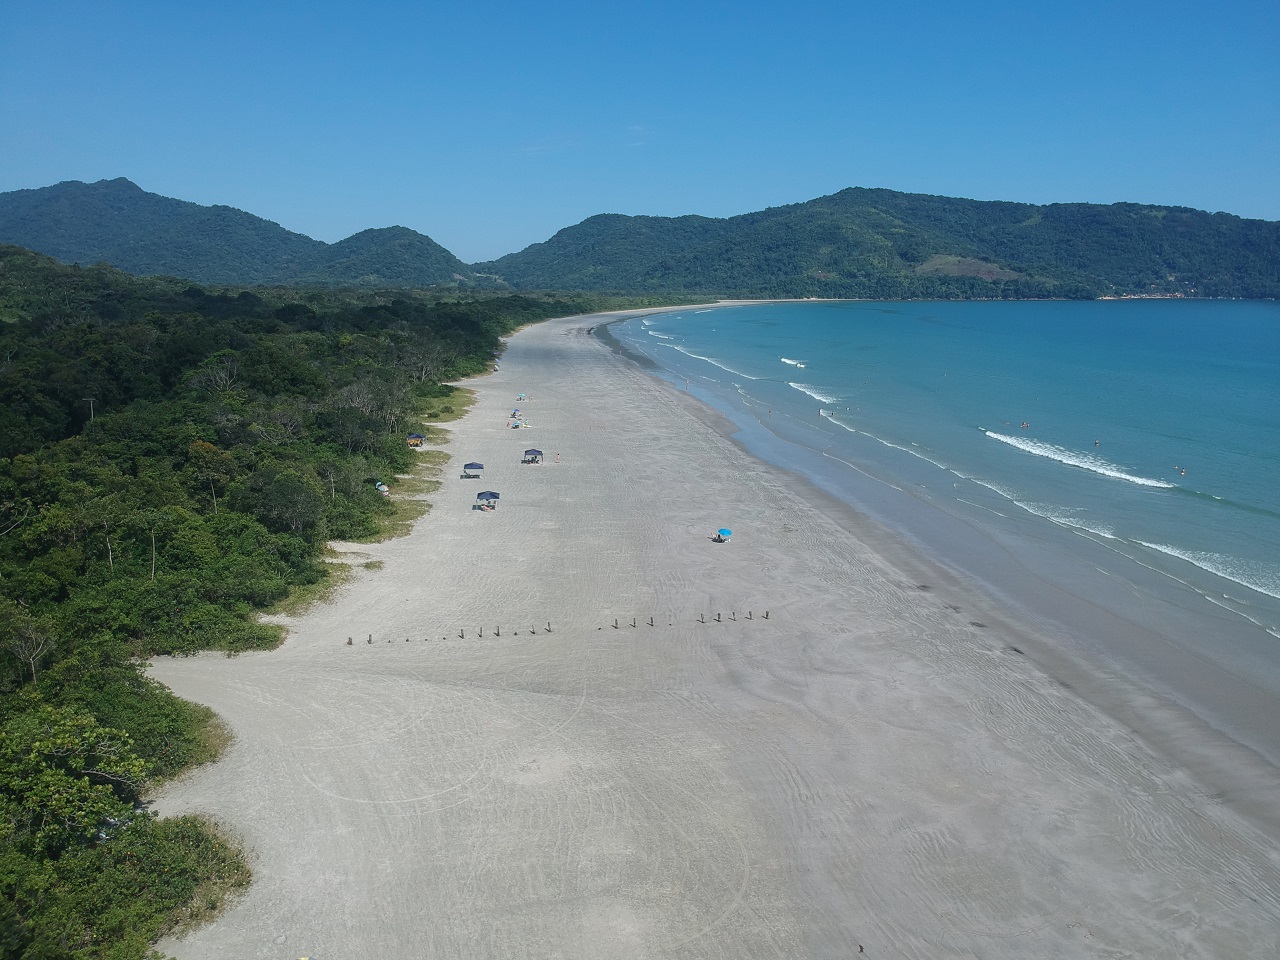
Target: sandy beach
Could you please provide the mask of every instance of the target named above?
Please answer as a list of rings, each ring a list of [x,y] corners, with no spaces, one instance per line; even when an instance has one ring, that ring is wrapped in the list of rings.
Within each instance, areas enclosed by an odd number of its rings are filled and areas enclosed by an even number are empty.
[[[1066,958],[1099,957],[1273,958],[1280,924],[1280,840],[1271,820],[1253,817],[1134,732],[1145,701],[1108,680],[1108,697],[1126,709],[1102,709],[1035,652],[1045,645],[994,602],[793,476],[744,454],[714,412],[646,372],[588,332],[608,319],[597,315],[540,323],[513,336],[498,372],[470,382],[478,402],[452,429],[444,484],[408,538],[352,548],[356,576],[322,604],[287,622],[288,642],[272,653],[156,660],[151,672],[182,696],[215,708],[236,735],[226,758],[169,786],[153,805],[162,815],[196,811],[218,819],[250,849],[255,883],[215,924],[159,946],[182,960],[238,958],[852,958]],[[1239,766],[1233,756],[1188,726],[1186,749]],[[1273,781],[1263,768],[1235,772],[1267,793]],[[502,494],[494,512],[471,509],[481,489]],[[463,462],[485,463],[482,480],[459,479]],[[532,426],[511,430],[507,415],[518,405]],[[521,464],[525,448],[541,448],[545,463]],[[711,541],[720,526],[734,530],[729,543]]]

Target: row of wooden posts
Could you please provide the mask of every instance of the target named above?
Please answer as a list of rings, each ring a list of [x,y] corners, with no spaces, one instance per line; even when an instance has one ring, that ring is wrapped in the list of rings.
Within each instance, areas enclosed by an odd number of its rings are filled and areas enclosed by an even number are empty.
[[[722,613],[716,613],[713,620],[708,620],[706,614],[699,614],[698,623],[705,623],[736,622],[738,618],[735,611],[731,611],[727,617],[723,617]],[[748,620],[754,620],[753,611],[748,610],[743,619]],[[619,619],[615,618],[612,625],[615,630],[620,628]],[[654,620],[652,616],[648,618],[647,625],[651,627],[655,626]],[[633,616],[630,627],[637,627],[639,621]],[[769,611],[765,610],[762,615],[762,619],[769,620]],[[603,629],[601,626],[596,629]]]
[[[697,622],[704,623],[736,622],[738,618],[735,611],[731,611],[727,618],[720,613],[716,613],[713,620],[707,619],[707,614],[700,614]],[[548,621],[543,629],[534,624],[527,632],[531,635],[541,632],[552,633],[552,624]],[[492,637],[502,637],[502,629],[499,625],[492,631]],[[612,624],[612,629],[620,629],[623,624],[616,617]],[[461,628],[458,632],[458,639],[466,639],[466,628]],[[748,610],[742,619],[749,620],[755,619],[752,611]],[[481,639],[485,636],[485,631],[482,626],[474,635]],[[630,625],[633,629],[639,625],[639,619],[633,616]],[[646,624],[651,627],[655,626],[654,618],[650,616]],[[761,619],[769,620],[769,611],[765,609]],[[346,645],[354,645],[354,638],[349,636],[346,641]],[[373,644],[373,634],[367,636],[366,644]],[[511,633],[518,636],[520,631],[516,630]],[[404,642],[410,642],[412,638],[406,637]],[[449,636],[443,636],[441,640],[448,640]],[[387,642],[393,642],[389,637]],[[598,631],[604,627],[597,627]]]
[[[544,628],[540,628],[535,625],[531,626],[528,633],[532,635],[541,631],[548,633],[552,632],[551,622],[547,622]],[[498,637],[502,635],[500,625],[494,629],[492,636]],[[466,631],[464,627],[457,633],[460,639],[466,639]],[[366,641],[368,645],[373,643],[373,634],[368,634]],[[482,626],[475,636],[484,637],[485,632]],[[352,637],[347,637],[346,645],[353,645],[354,641]],[[518,636],[520,631],[516,630],[511,633]],[[406,637],[404,642],[410,642],[412,638]],[[449,636],[443,636],[441,640],[448,640]],[[394,642],[389,637],[387,642]]]

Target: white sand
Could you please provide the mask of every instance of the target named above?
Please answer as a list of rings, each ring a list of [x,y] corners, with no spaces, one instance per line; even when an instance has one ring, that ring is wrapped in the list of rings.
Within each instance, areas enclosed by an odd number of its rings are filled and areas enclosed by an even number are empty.
[[[1012,647],[1025,640],[992,604],[785,475],[747,456],[715,429],[715,417],[584,333],[599,317],[541,323],[518,334],[449,445],[456,465],[476,458],[488,466],[481,482],[449,478],[410,537],[361,550],[382,563],[292,623],[288,643],[274,653],[157,661],[153,672],[181,695],[216,708],[237,735],[227,758],[171,787],[156,805],[162,813],[197,810],[219,818],[251,847],[256,883],[217,923],[161,948],[186,960],[237,958],[844,958],[856,955],[903,958],[1274,957],[1280,929],[1280,849],[1277,842]],[[495,513],[469,509],[479,489],[502,493]],[[532,429],[504,427],[518,392]],[[520,465],[526,446],[546,451],[546,465]],[[708,540],[721,524],[735,530],[728,545]]]

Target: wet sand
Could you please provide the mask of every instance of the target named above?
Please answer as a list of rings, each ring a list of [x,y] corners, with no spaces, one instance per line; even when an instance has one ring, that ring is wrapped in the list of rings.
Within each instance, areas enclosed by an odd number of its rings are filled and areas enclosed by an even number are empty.
[[[409,538],[352,550],[380,563],[289,624],[289,642],[273,653],[157,660],[153,675],[224,716],[237,738],[225,759],[171,786],[155,805],[163,813],[196,810],[216,816],[251,848],[256,881],[245,898],[211,926],[160,947],[184,960],[233,957],[678,957],[701,958],[886,957],[1271,957],[1280,920],[1280,848],[1267,822],[1252,820],[1137,736],[1122,718],[1145,711],[1139,691],[1095,677],[1088,701],[1052,665],[1029,656],[1045,644],[991,600],[797,479],[742,453],[714,413],[636,366],[586,331],[605,321],[598,316],[541,323],[514,336],[499,372],[473,382],[479,401],[452,430],[452,462],[484,461],[483,480],[461,480],[454,469]],[[1187,749],[1214,752],[1215,742],[1191,724],[1180,734]],[[493,513],[470,509],[478,490],[502,494]],[[513,405],[528,415],[530,429],[506,427]],[[545,464],[519,463],[530,447],[544,450]],[[709,539],[720,525],[735,531],[726,545]]]

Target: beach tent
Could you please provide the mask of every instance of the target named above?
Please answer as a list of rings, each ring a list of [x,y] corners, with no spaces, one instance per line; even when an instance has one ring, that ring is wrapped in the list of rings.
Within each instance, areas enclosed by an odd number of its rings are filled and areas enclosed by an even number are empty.
[[[475,462],[471,462],[464,465],[464,469],[468,471],[475,471],[484,469],[483,463]]]
[[[524,452],[524,463],[531,463],[535,462],[543,456],[543,451],[536,449],[529,449]]]
[[[407,438],[407,446],[417,448],[422,446],[425,440],[425,435],[418,433],[410,433]]]
[[[496,492],[490,491],[484,491],[477,494],[476,497],[479,500],[483,500],[490,501],[499,499],[501,495]]]
[[[477,462],[472,462],[464,465],[461,478],[466,479],[478,479],[480,475],[478,472],[484,468],[484,464]]]

